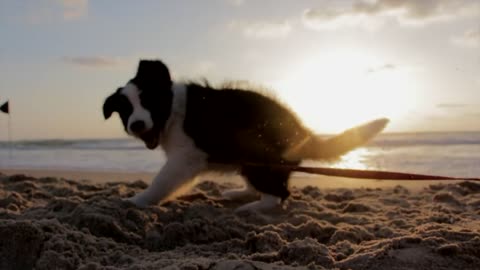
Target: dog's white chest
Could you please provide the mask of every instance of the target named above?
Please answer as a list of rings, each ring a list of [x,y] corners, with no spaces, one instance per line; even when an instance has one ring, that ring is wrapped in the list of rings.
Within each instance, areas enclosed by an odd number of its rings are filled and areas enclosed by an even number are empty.
[[[174,84],[172,88],[173,92],[173,96],[171,114],[169,118],[161,135],[160,141],[163,148],[167,155],[167,157],[172,154],[176,152],[194,152],[201,151],[195,145],[193,140],[185,133],[183,127],[186,110],[186,88],[184,84]]]

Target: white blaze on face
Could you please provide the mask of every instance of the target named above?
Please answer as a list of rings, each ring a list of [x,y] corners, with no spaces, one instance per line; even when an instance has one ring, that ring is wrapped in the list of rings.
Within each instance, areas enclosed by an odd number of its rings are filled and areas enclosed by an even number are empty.
[[[130,130],[130,125],[136,121],[140,121],[144,122],[145,126],[145,131],[150,130],[153,126],[153,121],[150,112],[143,107],[140,100],[140,91],[137,86],[129,82],[120,92],[127,97],[133,107],[133,111],[128,120],[128,124],[127,129],[128,133],[133,135],[135,133]]]

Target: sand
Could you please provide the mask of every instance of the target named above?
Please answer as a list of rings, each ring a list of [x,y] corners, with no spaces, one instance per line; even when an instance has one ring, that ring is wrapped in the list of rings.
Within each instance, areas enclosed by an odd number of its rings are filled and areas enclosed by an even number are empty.
[[[164,204],[141,209],[122,199],[130,196],[146,187],[146,182],[138,180],[98,182],[64,178],[0,174],[0,269],[222,269],[477,269],[480,265],[480,183],[456,182],[444,184],[431,184],[415,190],[399,186],[355,188],[322,188],[307,186],[293,189],[292,195],[283,206],[264,213],[233,213],[235,208],[256,198],[252,197],[236,201],[225,200],[219,196],[222,190],[235,187],[235,183],[204,180],[196,185],[190,192]]]

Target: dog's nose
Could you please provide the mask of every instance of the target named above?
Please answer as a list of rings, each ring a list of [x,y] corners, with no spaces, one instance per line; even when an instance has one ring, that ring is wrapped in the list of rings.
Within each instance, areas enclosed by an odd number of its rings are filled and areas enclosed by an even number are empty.
[[[145,123],[142,121],[137,121],[133,122],[130,126],[130,129],[131,131],[136,133],[141,132],[145,129]]]

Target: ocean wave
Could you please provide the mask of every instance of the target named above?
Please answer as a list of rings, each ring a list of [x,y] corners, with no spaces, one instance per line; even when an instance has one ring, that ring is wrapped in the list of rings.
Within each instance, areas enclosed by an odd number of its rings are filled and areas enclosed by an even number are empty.
[[[451,132],[449,133],[417,133],[395,134],[382,134],[367,145],[367,146],[378,147],[408,147],[431,146],[441,146],[464,145],[480,145],[480,132]]]
[[[385,134],[380,135],[367,145],[367,147],[407,147],[430,146],[472,145],[480,145],[480,132],[452,132],[450,133],[425,133]],[[12,142],[11,147],[16,150],[32,150],[63,149],[86,150],[146,150],[145,146],[141,141],[130,138],[123,139],[93,139],[71,140],[58,139],[46,140],[34,140],[16,141]],[[4,141],[0,143],[0,149],[7,149],[10,147],[8,142]]]

